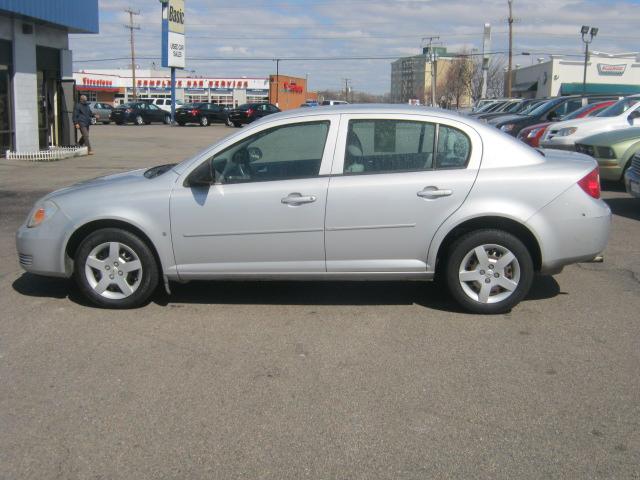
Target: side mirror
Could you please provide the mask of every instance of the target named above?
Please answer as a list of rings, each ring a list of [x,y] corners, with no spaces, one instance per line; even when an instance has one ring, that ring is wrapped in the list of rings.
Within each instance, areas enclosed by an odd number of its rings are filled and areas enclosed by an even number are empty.
[[[629,114],[627,118],[630,125],[635,125],[638,123],[636,119],[640,118],[640,111],[636,110],[635,110]]]
[[[556,111],[553,111],[548,114],[547,119],[549,121],[556,121],[558,120],[560,116]]]
[[[185,187],[197,188],[208,187],[215,183],[215,175],[212,162],[210,159],[195,168],[183,183]]]

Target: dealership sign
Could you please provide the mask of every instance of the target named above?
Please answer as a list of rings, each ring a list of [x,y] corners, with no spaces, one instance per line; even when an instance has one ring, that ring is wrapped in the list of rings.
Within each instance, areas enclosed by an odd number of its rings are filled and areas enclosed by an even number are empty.
[[[612,76],[622,76],[626,69],[626,64],[620,64],[616,65],[604,64],[599,63],[597,66],[599,75]]]
[[[166,67],[185,68],[185,8],[184,6],[185,0],[167,0],[163,2],[162,11],[162,66]]]

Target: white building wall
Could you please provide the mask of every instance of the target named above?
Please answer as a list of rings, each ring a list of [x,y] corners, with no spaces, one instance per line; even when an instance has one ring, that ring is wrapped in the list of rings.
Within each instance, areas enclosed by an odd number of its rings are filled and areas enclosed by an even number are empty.
[[[34,28],[34,32],[30,34],[24,34],[22,29],[26,21],[13,19],[13,65],[14,73],[12,85],[13,89],[14,115],[15,141],[15,151],[20,152],[39,151],[38,120],[37,87],[36,52],[36,42],[35,25],[31,24]]]

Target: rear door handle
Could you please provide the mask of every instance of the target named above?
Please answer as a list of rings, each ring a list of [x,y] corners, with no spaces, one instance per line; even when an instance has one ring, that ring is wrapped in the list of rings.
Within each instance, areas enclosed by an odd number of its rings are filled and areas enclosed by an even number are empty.
[[[417,196],[423,198],[431,199],[435,199],[452,195],[453,191],[450,189],[440,189],[435,186],[429,186],[418,192],[417,191]]]
[[[313,195],[304,196],[298,192],[294,192],[289,194],[288,196],[281,199],[281,204],[293,205],[297,205],[315,202],[317,197]]]

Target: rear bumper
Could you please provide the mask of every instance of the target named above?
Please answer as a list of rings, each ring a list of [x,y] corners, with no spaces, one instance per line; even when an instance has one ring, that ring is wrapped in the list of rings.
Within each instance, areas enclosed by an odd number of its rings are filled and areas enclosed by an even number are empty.
[[[537,233],[541,249],[542,258],[541,273],[555,273],[567,265],[580,262],[591,261],[605,250],[608,241],[611,225],[611,211],[605,202],[589,197],[578,185],[574,185],[545,207],[532,216],[526,223],[531,230]]]

